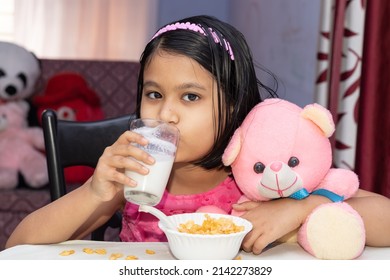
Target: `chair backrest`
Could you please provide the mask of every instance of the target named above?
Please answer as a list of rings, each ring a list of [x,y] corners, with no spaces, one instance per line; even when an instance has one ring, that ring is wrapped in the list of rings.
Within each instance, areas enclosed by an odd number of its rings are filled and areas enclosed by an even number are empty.
[[[120,117],[90,122],[76,122],[72,121],[58,120],[55,110],[47,109],[42,114],[42,126],[44,135],[45,147],[48,169],[50,194],[52,202],[67,193],[67,188],[64,175],[64,168],[72,166],[86,166],[95,167],[99,158],[106,147],[114,143],[121,134],[129,128],[129,121],[135,118],[135,115],[126,115]],[[103,238],[99,237],[99,240]]]

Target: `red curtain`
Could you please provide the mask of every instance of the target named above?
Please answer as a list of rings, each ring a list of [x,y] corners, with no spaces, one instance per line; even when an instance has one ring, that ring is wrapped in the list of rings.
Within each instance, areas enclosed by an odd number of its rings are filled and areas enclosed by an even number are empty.
[[[367,1],[362,67],[361,84],[361,90],[358,111],[359,120],[358,125],[356,160],[355,172],[359,175],[361,183],[361,188],[385,195],[390,198],[390,16],[390,1],[372,1]]]

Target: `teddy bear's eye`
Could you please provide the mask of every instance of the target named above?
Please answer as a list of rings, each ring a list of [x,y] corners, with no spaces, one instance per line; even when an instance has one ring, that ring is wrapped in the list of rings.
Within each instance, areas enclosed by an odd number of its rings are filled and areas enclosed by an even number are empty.
[[[291,157],[288,162],[288,166],[292,167],[296,167],[300,163],[298,158],[296,157]]]
[[[23,73],[19,73],[17,77],[22,81],[24,89],[26,87],[27,83],[27,78],[25,74]]]
[[[255,164],[253,168],[256,173],[258,173],[258,174],[263,172],[265,168],[265,165],[263,163],[259,162],[255,163]]]

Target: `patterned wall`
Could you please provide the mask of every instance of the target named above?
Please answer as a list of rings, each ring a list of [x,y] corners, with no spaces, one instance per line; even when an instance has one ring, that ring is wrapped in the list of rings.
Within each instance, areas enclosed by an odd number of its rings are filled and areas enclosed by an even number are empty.
[[[107,118],[115,117],[127,113],[133,113],[136,105],[136,89],[139,68],[139,64],[135,62],[111,61],[76,60],[58,60],[42,59],[42,81],[40,87],[42,91],[46,80],[52,76],[61,72],[74,72],[78,73],[84,77],[90,86],[100,97],[104,113]]]

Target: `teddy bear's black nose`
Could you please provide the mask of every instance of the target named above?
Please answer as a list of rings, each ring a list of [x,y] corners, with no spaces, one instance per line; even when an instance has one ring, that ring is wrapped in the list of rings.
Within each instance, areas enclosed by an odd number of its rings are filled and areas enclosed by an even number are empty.
[[[11,85],[10,85],[6,87],[5,92],[10,96],[12,96],[16,94],[17,92],[17,90],[15,86]]]

